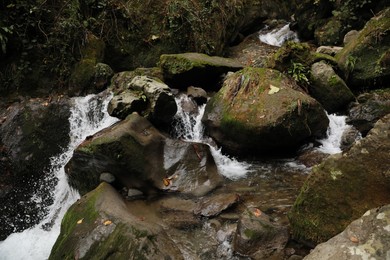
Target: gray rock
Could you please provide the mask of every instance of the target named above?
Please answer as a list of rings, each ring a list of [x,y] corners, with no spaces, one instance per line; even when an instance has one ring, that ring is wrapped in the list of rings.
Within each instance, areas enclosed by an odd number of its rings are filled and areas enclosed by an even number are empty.
[[[308,255],[303,259],[308,260],[353,259],[390,259],[390,241],[389,237],[390,227],[390,204],[382,207],[373,209],[368,211],[361,217],[350,224],[344,231],[327,241],[319,245]]]
[[[335,56],[341,49],[342,51],[342,47],[334,46],[321,46],[317,48],[316,51],[318,53],[326,54],[331,56]]]
[[[216,195],[209,197],[207,197],[198,202],[198,204],[194,210],[194,214],[203,216],[207,217],[211,217],[219,215],[221,212],[235,205],[239,202],[239,195],[237,194],[218,194],[220,195]]]
[[[348,44],[350,42],[354,40],[358,37],[359,33],[357,30],[353,30],[349,31],[349,32],[345,34],[343,41],[344,46]]]
[[[111,184],[115,181],[115,176],[110,173],[106,172],[105,172],[101,174],[100,177],[100,181],[103,181],[108,183]]]
[[[187,88],[187,95],[196,101],[197,104],[200,105],[205,104],[207,101],[208,97],[207,93],[204,89],[191,86]]]
[[[310,95],[320,102],[325,109],[329,113],[333,113],[338,111],[346,107],[351,102],[355,99],[354,95],[344,82],[335,72],[332,67],[324,62],[316,62],[311,67],[311,75],[312,83],[309,88]]]
[[[347,128],[342,135],[340,144],[340,148],[342,151],[346,151],[350,149],[350,148],[354,143],[357,140],[361,138],[361,134],[360,133],[355,127],[351,126]]]
[[[133,189],[129,188],[127,194],[127,198],[130,199],[138,198],[143,196],[144,195],[142,191],[135,189]]]
[[[242,255],[248,256],[254,259],[284,259],[284,254],[283,249],[284,249],[289,237],[287,227],[277,225],[277,224],[270,221],[269,217],[259,210],[254,208],[250,208],[245,211],[240,218],[234,240],[233,247],[234,251]]]

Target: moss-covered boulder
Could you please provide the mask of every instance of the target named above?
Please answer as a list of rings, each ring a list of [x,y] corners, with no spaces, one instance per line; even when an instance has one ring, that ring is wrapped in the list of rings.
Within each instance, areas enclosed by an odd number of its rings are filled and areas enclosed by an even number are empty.
[[[223,178],[219,173],[214,160],[211,154],[209,146],[202,144],[171,140],[165,137],[146,119],[134,112],[124,120],[88,138],[75,150],[72,158],[66,166],[66,171],[69,177],[69,183],[82,194],[89,192],[99,185],[103,173],[111,175],[115,177],[116,188],[137,189],[148,195],[155,193],[160,190],[167,192],[175,192],[195,196],[202,196],[221,186]]]
[[[362,94],[357,97],[357,102],[353,103],[350,107],[346,121],[349,125],[350,124],[354,126],[365,136],[378,120],[384,116],[390,113],[390,88],[377,90]]]
[[[344,72],[349,87],[356,89],[367,89],[389,87],[390,73],[390,8],[387,8],[379,14],[371,19],[360,32],[358,36],[350,42],[335,56],[340,67]]]
[[[295,14],[296,27],[301,38],[307,40],[315,39],[318,45],[326,44],[333,45],[341,45],[344,36],[349,30],[362,28],[367,21],[376,13],[388,6],[387,0],[369,1],[364,0],[348,1],[341,1],[323,0],[315,1],[309,0],[299,1]]]
[[[120,84],[126,88],[121,92],[115,95],[109,104],[108,111],[111,115],[123,119],[133,112],[137,112],[148,119],[156,126],[167,126],[171,124],[173,117],[177,111],[177,106],[173,95],[170,88],[164,83],[157,79],[145,76],[136,76],[129,82],[123,78]]]
[[[64,217],[61,226],[61,232],[55,244],[52,249],[49,259],[105,259],[109,258],[118,259],[183,259],[181,253],[174,243],[167,235],[162,226],[152,221],[144,221],[144,218],[137,217],[135,210],[128,208],[125,202],[115,189],[108,184],[102,182],[96,189],[85,195],[76,203],[70,208]]]
[[[206,107],[203,119],[208,134],[226,149],[234,153],[283,152],[295,148],[308,138],[322,136],[325,132],[329,122],[321,105],[314,99],[302,92],[292,89],[297,87],[295,82],[276,70],[257,68],[247,68],[228,76],[219,92],[211,98]]]
[[[147,191],[156,187],[162,187],[162,180],[165,176],[163,170],[163,160],[164,138],[157,129],[154,128],[149,121],[135,113],[130,115],[124,120],[115,125],[96,134],[85,141],[75,150],[72,158],[66,166],[66,171],[69,177],[70,184],[82,194],[84,194],[94,189],[100,182],[100,174],[106,172],[111,173],[124,186],[131,188],[136,188]]]
[[[345,83],[335,72],[332,67],[324,62],[316,62],[311,67],[311,83],[309,87],[309,91],[310,95],[320,102],[325,109],[329,113],[333,113],[339,111],[344,108],[346,108],[349,103],[356,99],[351,91]]]
[[[190,86],[202,87],[206,89],[215,89],[218,82],[220,82],[222,75],[230,71],[235,71],[242,69],[242,65],[234,60],[215,56],[209,56],[205,54],[197,53],[180,53],[182,54],[161,55],[159,64],[162,70],[166,82],[171,85],[176,87],[185,89]]]
[[[317,243],[324,242],[344,230],[349,223],[358,218],[369,209],[390,203],[390,192],[389,188],[390,182],[390,163],[389,159],[390,143],[389,135],[390,127],[390,114],[377,122],[375,126],[364,139],[355,143],[348,152],[330,157],[321,164],[313,168],[311,173],[305,182],[289,214],[289,218],[294,238],[308,240]]]
[[[278,70],[285,73],[290,75],[303,89],[307,90],[307,88],[310,83],[310,69],[311,65],[322,60],[332,64],[336,65],[336,60],[332,56],[325,54],[316,52],[311,48],[309,44],[297,42],[289,41],[283,44],[273,55],[269,56],[266,62],[266,67]]]

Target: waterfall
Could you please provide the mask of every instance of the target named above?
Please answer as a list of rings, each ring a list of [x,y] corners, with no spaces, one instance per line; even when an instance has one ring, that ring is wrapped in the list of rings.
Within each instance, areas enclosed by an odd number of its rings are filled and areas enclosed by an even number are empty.
[[[51,169],[46,175],[45,183],[49,183],[54,180],[57,183],[53,191],[51,191],[54,203],[48,207],[48,212],[42,221],[35,226],[20,233],[13,233],[0,243],[0,260],[17,259],[40,260],[49,258],[51,249],[55,242],[60,232],[61,221],[68,208],[79,198],[79,194],[69,186],[64,169],[65,165],[71,158],[73,154],[73,150],[88,136],[93,134],[115,123],[117,119],[109,116],[107,112],[107,105],[112,96],[111,94],[106,92],[98,95],[89,95],[85,97],[77,97],[72,99],[71,115],[69,119],[70,125],[70,143],[63,153],[55,157],[51,158]],[[38,193],[30,199],[38,201],[41,200]]]
[[[186,95],[182,94],[175,98],[178,108],[177,112],[174,119],[174,127],[175,127],[173,135],[186,141],[191,142],[197,142],[204,143],[210,146],[210,149],[216,163],[219,173],[230,179],[238,179],[246,176],[250,171],[250,164],[245,162],[241,162],[234,158],[222,154],[221,150],[215,145],[211,139],[204,136],[204,127],[201,120],[205,111],[205,104],[198,107],[193,100]],[[191,107],[191,109],[185,109],[185,107]]]
[[[327,113],[327,115],[329,119],[329,124],[327,132],[327,137],[323,139],[319,140],[318,141],[322,144],[316,149],[324,153],[330,154],[334,154],[342,152],[340,148],[340,147],[342,136],[345,130],[349,128],[349,125],[346,124],[346,116],[339,116],[335,114],[328,115]]]
[[[269,32],[264,32],[267,30],[263,30],[259,32],[259,37],[260,41],[273,46],[276,46],[281,47],[284,42],[289,40],[298,42],[299,40],[297,35],[294,31],[290,31],[289,24],[287,24],[281,28],[278,28],[273,30]]]

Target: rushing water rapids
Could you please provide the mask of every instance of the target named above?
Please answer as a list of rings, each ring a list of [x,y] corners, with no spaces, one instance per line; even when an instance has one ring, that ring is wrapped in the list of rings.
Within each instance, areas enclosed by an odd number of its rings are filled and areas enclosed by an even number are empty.
[[[99,95],[89,95],[85,97],[79,97],[73,98],[73,105],[71,109],[71,115],[69,119],[70,125],[70,142],[67,149],[61,154],[51,159],[51,169],[43,183],[48,183],[56,180],[57,183],[52,193],[54,203],[48,207],[48,212],[44,218],[38,225],[19,233],[13,233],[5,240],[0,243],[0,260],[18,259],[35,260],[47,259],[54,244],[60,232],[60,226],[62,218],[69,207],[79,198],[79,194],[69,186],[65,172],[64,167],[71,157],[75,148],[88,136],[115,123],[118,120],[109,116],[106,107],[112,95],[104,93]],[[30,199],[38,201],[41,200],[38,193]]]

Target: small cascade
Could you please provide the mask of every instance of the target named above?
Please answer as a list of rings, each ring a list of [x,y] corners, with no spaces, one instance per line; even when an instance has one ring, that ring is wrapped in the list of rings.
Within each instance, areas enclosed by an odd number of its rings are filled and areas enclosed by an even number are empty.
[[[259,31],[259,38],[261,42],[274,46],[276,46],[280,47],[286,41],[292,41],[299,42],[298,36],[296,32],[290,30],[289,24],[287,24],[283,26],[283,27],[275,29],[269,32],[269,30],[267,33],[267,29]]]
[[[66,164],[71,158],[73,154],[73,150],[88,136],[93,134],[115,123],[117,119],[109,116],[107,112],[107,106],[111,97],[111,93],[103,93],[103,95],[89,95],[85,97],[79,97],[73,98],[73,105],[71,109],[71,115],[69,119],[70,125],[70,142],[67,149],[61,154],[51,159],[51,170],[45,175],[47,176],[42,185],[56,183],[55,187],[51,192],[53,199],[53,204],[48,207],[46,216],[40,223],[31,228],[19,233],[13,233],[5,240],[0,243],[0,260],[17,259],[35,260],[47,259],[54,244],[60,232],[61,221],[68,208],[79,198],[79,194],[69,186],[64,168]],[[36,194],[30,199],[40,201],[40,195]]]
[[[318,141],[321,143],[321,146],[316,149],[319,151],[329,154],[334,154],[342,152],[340,148],[340,147],[342,136],[345,130],[347,130],[350,126],[346,124],[346,116],[339,116],[335,114],[330,114],[332,115],[328,115],[329,120],[329,124],[327,132],[327,137]]]
[[[174,131],[173,135],[177,138],[180,138],[186,141],[193,142],[198,142],[208,144],[217,166],[220,173],[221,174],[230,179],[237,179],[245,177],[250,171],[250,164],[244,162],[240,162],[234,158],[231,158],[222,154],[221,149],[217,148],[211,139],[204,136],[204,127],[201,120],[205,111],[205,105],[198,107],[187,95],[181,94],[175,98],[178,108],[178,110],[175,116]],[[185,109],[189,107],[192,109]]]

